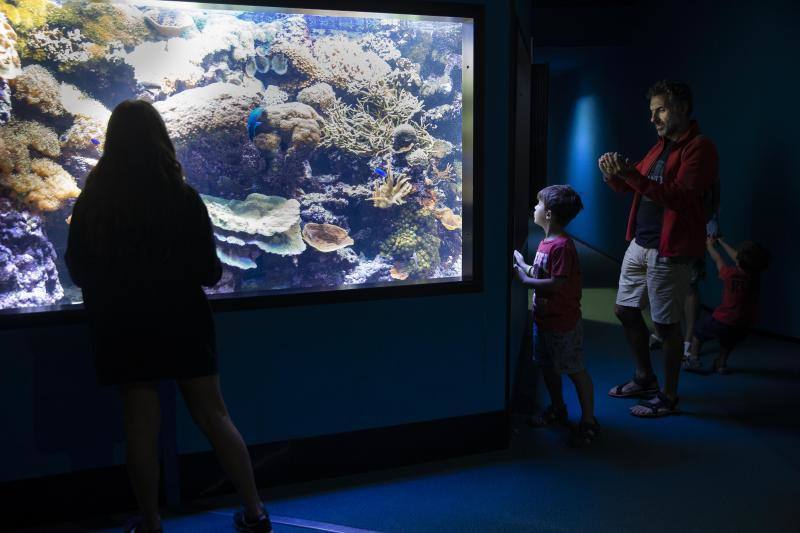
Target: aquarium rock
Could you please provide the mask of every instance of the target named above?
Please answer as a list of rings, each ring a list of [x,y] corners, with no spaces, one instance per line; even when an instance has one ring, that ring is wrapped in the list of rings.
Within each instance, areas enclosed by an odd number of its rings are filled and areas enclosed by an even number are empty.
[[[11,120],[12,112],[11,90],[6,80],[0,78],[0,126],[7,124]]]
[[[25,209],[15,205],[9,199],[0,197],[0,309],[50,305],[59,301],[64,294],[55,265],[56,253],[54,247],[45,234],[41,217]]]

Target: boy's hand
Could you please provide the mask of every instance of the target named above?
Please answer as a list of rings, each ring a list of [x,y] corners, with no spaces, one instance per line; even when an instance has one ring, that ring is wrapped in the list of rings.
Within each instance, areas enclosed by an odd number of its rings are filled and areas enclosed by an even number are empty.
[[[519,266],[524,269],[527,269],[528,265],[525,262],[524,257],[519,251],[515,250],[514,250],[513,254],[514,264]]]
[[[718,239],[718,237],[714,235],[708,235],[706,239],[706,244],[707,248],[714,248],[715,245]]]
[[[525,270],[524,268],[517,264],[514,264],[513,267],[514,273],[515,271],[516,276],[519,281],[524,282],[526,277]]]

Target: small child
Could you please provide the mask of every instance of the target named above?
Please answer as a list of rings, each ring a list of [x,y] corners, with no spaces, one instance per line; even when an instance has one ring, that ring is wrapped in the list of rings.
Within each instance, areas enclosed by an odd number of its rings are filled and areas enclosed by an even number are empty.
[[[715,309],[712,315],[707,317],[695,327],[689,356],[684,359],[682,366],[686,371],[702,373],[706,372],[698,356],[703,343],[713,338],[719,339],[720,350],[711,370],[721,374],[730,373],[726,362],[732,350],[747,336],[749,327],[754,323],[756,316],[760,279],[760,273],[768,267],[770,259],[769,252],[759,244],[750,241],[744,242],[737,251],[721,239],[712,237],[707,238],[707,250],[717,266],[720,278],[724,283],[722,303]],[[736,267],[727,265],[715,247],[715,242],[719,242],[727,254],[735,263]]]
[[[538,202],[533,212],[534,222],[545,230],[545,238],[538,246],[533,265],[528,265],[520,252],[514,251],[514,270],[521,282],[534,289],[533,304],[534,325],[533,330],[534,360],[542,369],[544,379],[552,404],[530,422],[537,426],[567,423],[568,419],[562,388],[562,374],[567,374],[575,386],[583,414],[572,442],[581,445],[590,444],[598,434],[599,426],[594,414],[593,383],[583,364],[583,338],[580,306],[581,292],[581,273],[575,243],[563,230],[584,206],[579,196],[569,185],[554,185],[542,189],[537,196]]]

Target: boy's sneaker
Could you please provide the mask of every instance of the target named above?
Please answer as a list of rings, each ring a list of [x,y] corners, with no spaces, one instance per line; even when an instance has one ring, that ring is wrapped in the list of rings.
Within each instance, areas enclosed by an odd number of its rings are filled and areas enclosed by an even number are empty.
[[[691,342],[687,341],[684,341],[684,357],[690,357],[691,355]]]
[[[241,532],[264,533],[273,533],[272,523],[265,508],[262,515],[256,521],[248,521],[244,510],[241,510],[235,513],[233,520],[236,530]]]

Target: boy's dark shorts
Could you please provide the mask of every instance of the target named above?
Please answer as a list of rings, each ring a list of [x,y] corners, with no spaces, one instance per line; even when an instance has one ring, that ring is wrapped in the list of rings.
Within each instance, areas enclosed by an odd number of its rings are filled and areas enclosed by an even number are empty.
[[[712,339],[717,339],[722,347],[728,350],[731,350],[748,336],[748,329],[743,326],[737,326],[726,324],[715,319],[710,315],[697,322],[695,327],[694,334],[702,343]]]
[[[543,330],[537,327],[535,322],[533,328],[533,359],[537,365],[552,367],[557,374],[573,374],[584,370],[583,355],[583,337],[582,320],[579,319],[575,327],[565,332],[559,332]]]

